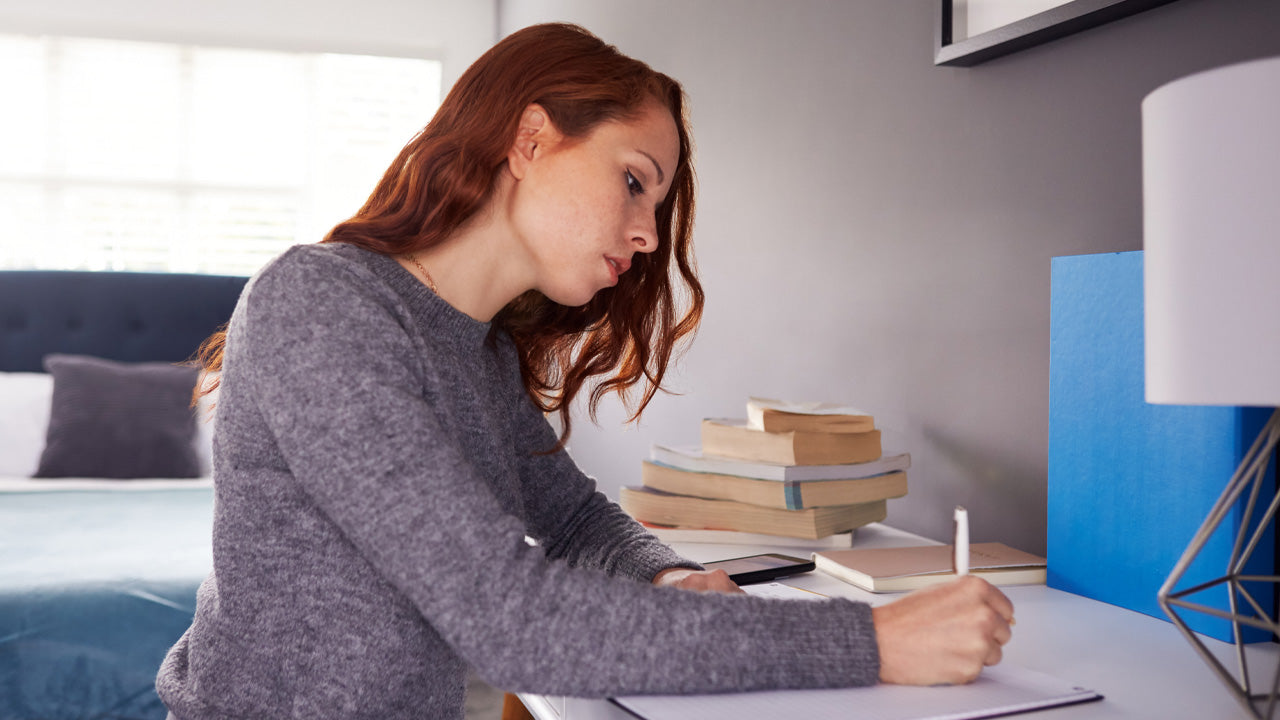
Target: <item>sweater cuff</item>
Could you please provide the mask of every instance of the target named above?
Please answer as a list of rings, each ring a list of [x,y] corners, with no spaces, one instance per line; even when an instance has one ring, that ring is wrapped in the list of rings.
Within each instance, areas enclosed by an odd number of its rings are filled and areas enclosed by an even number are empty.
[[[848,626],[849,630],[851,647],[856,649],[855,667],[851,683],[857,686],[865,686],[877,684],[879,680],[880,658],[871,605],[860,602],[850,602],[855,621]]]
[[[640,582],[651,583],[654,577],[663,570],[671,568],[686,568],[694,570],[704,570],[703,566],[681,556],[670,548],[654,540],[632,550],[617,565],[616,574],[632,578]]]

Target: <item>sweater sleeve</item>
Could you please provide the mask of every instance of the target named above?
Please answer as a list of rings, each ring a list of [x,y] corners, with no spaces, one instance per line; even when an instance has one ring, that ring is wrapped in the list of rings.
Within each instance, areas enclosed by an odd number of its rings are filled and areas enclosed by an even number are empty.
[[[552,559],[524,542],[525,524],[505,511],[422,395],[422,352],[389,290],[367,274],[317,254],[274,265],[258,276],[247,292],[238,333],[240,371],[293,477],[310,500],[395,589],[413,603],[427,623],[491,683],[509,690],[596,697],[618,694],[710,692],[787,687],[829,687],[875,683],[878,673],[878,656],[869,606],[842,600],[807,602],[697,593],[621,580],[595,569]],[[560,536],[582,533],[561,528]]]
[[[523,461],[520,469],[523,500],[529,532],[541,542],[548,558],[565,560],[572,566],[600,568],[611,574],[648,582],[661,570],[672,567],[703,568],[699,564],[684,558],[654,537],[596,488],[595,480],[583,474],[564,449],[548,455],[545,451],[555,445],[557,437],[541,413],[521,392],[516,433]]]

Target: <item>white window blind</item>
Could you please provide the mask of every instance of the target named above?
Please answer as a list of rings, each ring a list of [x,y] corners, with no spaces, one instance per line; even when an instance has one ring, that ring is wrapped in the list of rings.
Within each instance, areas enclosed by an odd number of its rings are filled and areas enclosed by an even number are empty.
[[[355,213],[399,149],[425,124],[440,103],[441,63],[422,59],[269,51],[62,37],[0,36],[0,91],[8,110],[0,116],[0,268],[121,270],[249,274],[291,244],[318,241],[331,226]]]

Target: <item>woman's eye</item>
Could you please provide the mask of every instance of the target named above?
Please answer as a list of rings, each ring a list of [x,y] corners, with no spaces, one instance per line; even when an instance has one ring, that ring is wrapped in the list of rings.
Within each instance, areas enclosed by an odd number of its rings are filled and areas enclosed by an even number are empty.
[[[629,193],[633,196],[643,194],[644,192],[644,187],[636,177],[628,169],[625,173],[626,182]]]

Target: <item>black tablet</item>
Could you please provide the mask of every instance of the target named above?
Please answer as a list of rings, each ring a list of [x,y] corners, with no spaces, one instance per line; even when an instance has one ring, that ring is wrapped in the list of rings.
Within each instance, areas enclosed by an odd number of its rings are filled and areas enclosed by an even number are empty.
[[[813,561],[775,553],[770,553],[704,563],[706,569],[724,569],[736,584],[743,585],[765,582],[792,575],[814,570],[815,566]]]

